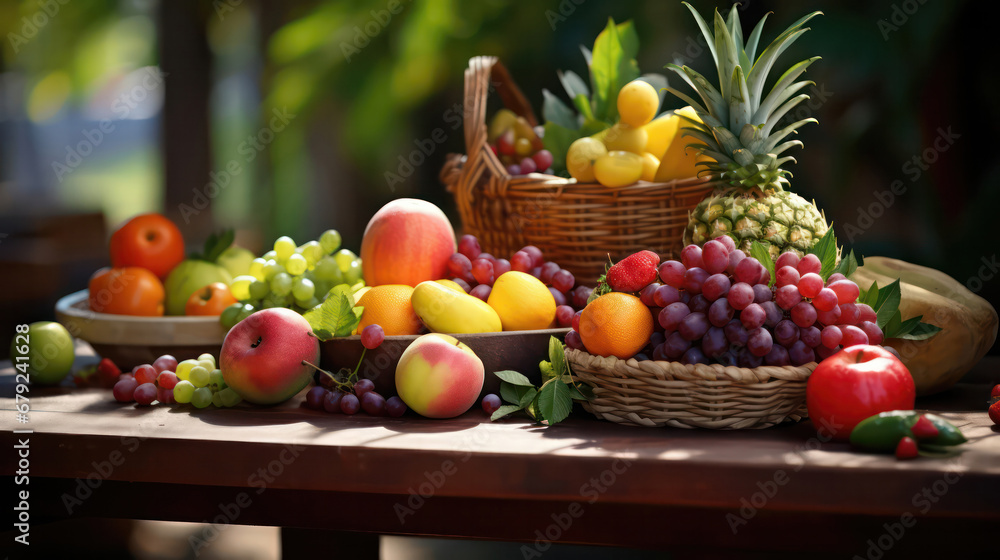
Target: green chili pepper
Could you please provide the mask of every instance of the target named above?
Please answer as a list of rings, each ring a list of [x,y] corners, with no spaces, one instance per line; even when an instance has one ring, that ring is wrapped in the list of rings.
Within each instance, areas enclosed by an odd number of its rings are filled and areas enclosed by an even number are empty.
[[[899,441],[904,437],[910,437],[916,439],[910,428],[919,420],[920,416],[925,416],[938,430],[938,435],[931,439],[918,440],[920,445],[941,446],[951,446],[958,445],[967,441],[959,429],[940,416],[929,414],[922,414],[912,411],[889,411],[868,418],[859,423],[853,430],[850,436],[850,442],[856,446],[871,451],[891,453],[895,451]]]

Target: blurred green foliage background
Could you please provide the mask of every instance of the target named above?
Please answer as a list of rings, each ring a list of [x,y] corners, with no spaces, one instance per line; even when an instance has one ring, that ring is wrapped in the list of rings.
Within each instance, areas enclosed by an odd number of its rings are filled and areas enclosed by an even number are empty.
[[[2,100],[0,107],[0,212],[102,211],[111,226],[138,212],[178,210],[164,207],[164,163],[161,147],[163,88],[189,86],[167,74],[160,85],[149,87],[123,120],[114,105],[159,62],[164,10],[179,10],[203,29],[210,53],[209,123],[212,171],[224,170],[228,162],[239,161],[246,172],[233,177],[212,204],[212,227],[236,227],[255,251],[283,233],[305,240],[332,226],[343,231],[346,246],[357,249],[367,217],[389,199],[411,195],[437,202],[459,223],[452,203],[437,177],[447,153],[464,151],[462,132],[453,117],[463,100],[463,71],[472,55],[497,54],[540,113],[542,87],[560,93],[556,70],[566,68],[587,75],[579,45],[590,45],[609,17],[635,20],[641,40],[640,69],[653,73],[678,57],[704,72],[712,60],[697,44],[697,27],[678,1],[599,0],[421,0],[288,0],[160,0],[8,0],[0,3]],[[995,2],[897,0],[800,2],[747,0],[740,7],[747,30],[765,13],[772,12],[763,38],[768,41],[809,9],[826,13],[780,60],[787,65],[812,55],[824,57],[807,74],[816,84],[812,99],[796,116],[814,115],[821,123],[804,128],[799,137],[807,147],[795,154],[793,188],[825,209],[842,240],[862,254],[883,254],[941,268],[963,282],[979,277],[986,298],[997,295],[996,245],[985,232],[1000,201],[1000,161],[993,157],[1000,106],[993,102],[997,76],[981,62],[991,51],[985,26],[999,11]],[[437,127],[448,136],[403,183],[390,186],[386,178]],[[60,174],[57,164],[105,117],[117,125],[72,171]],[[262,149],[243,150],[248,137],[261,135],[276,110],[293,117]],[[692,1],[703,15],[732,3]],[[906,191],[888,201],[885,194],[895,180],[903,181]],[[953,140],[943,148],[925,152],[943,132]],[[664,109],[681,106],[668,95]]]

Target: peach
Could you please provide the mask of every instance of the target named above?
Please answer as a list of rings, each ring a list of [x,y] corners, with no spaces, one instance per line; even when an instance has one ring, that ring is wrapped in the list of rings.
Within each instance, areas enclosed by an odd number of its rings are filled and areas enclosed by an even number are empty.
[[[366,284],[372,286],[387,284],[404,284],[414,287],[422,281],[436,280],[447,276],[447,262],[456,249],[456,242],[453,227],[441,209],[429,202],[416,199],[403,198],[392,201],[381,208],[370,220],[364,233],[360,254],[363,264],[363,275]]]
[[[312,378],[313,368],[303,364],[304,360],[318,365],[320,354],[319,341],[311,335],[312,329],[308,322],[297,312],[286,308],[269,308],[254,313],[233,327],[226,336],[221,349],[219,366],[226,384],[248,402],[256,404],[275,404],[287,400],[306,386]]]
[[[484,366],[481,360],[467,345],[448,335],[432,333],[418,338],[405,349],[397,365],[395,379],[397,393],[407,406],[419,414],[429,418],[451,418],[462,414],[471,408],[477,401],[484,383]]]

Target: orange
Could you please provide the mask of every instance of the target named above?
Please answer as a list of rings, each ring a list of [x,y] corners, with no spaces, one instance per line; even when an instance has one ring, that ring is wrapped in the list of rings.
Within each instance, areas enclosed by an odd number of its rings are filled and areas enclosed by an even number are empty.
[[[579,328],[581,340],[589,353],[605,357],[614,356],[620,359],[628,359],[638,353],[649,341],[654,329],[653,318],[649,309],[635,296],[618,292],[612,292],[599,297],[586,306],[580,317]]]
[[[399,335],[411,335],[418,334],[422,327],[422,323],[412,307],[410,299],[414,288],[408,285],[391,284],[372,287],[364,293],[356,304],[365,308],[357,332],[361,333],[367,325],[376,324],[381,326],[386,336]]]

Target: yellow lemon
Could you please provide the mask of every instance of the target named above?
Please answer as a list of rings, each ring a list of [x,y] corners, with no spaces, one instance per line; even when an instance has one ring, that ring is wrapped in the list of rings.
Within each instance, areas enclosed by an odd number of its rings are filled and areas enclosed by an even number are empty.
[[[648,83],[641,80],[635,80],[625,85],[621,90],[617,98],[617,107],[622,122],[634,127],[640,127],[650,122],[656,114],[660,101],[659,96],[655,88]]]
[[[496,280],[487,302],[499,315],[504,331],[545,329],[549,327],[555,318],[556,308],[555,300],[548,288],[539,280],[529,274],[516,271],[511,271],[503,274]]]

